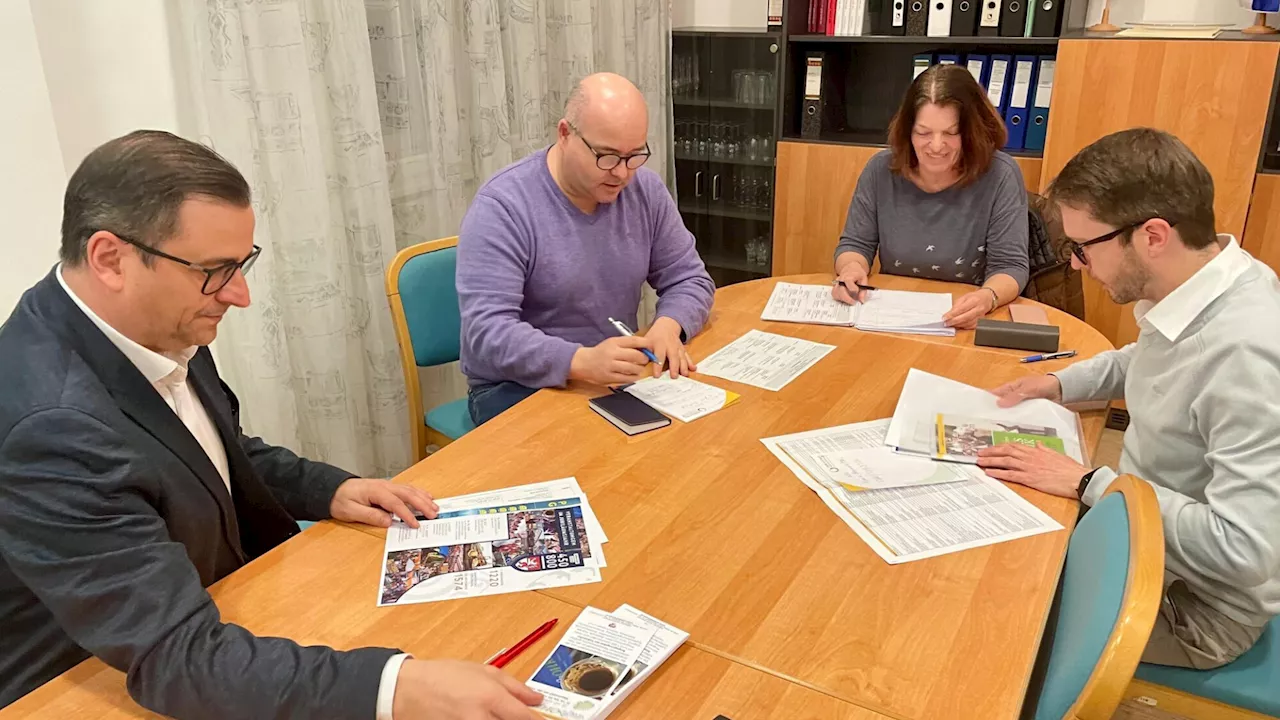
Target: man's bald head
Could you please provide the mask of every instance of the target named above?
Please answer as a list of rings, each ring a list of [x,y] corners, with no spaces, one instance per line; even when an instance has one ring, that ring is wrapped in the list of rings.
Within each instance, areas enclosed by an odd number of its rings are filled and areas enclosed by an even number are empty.
[[[648,114],[646,102],[643,95],[636,86],[624,77],[613,73],[602,72],[586,76],[575,85],[568,98],[565,109],[565,119],[576,128],[585,131],[601,123],[609,126],[642,124],[646,131]]]
[[[548,157],[557,183],[589,213],[597,203],[613,203],[648,156],[648,109],[643,95],[628,79],[612,73],[597,73],[583,78],[573,89],[566,104],[565,117],[557,124],[557,142]]]

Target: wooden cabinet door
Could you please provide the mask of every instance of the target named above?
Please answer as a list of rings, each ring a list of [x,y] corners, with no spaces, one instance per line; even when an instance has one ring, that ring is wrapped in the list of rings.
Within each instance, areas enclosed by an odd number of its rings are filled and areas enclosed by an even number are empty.
[[[1041,183],[1044,188],[1077,151],[1108,133],[1142,125],[1169,131],[1184,141],[1206,165],[1215,181],[1215,207],[1219,231],[1240,237],[1244,231],[1276,68],[1278,44],[1227,40],[1201,41],[1101,39],[1060,41]],[[1118,347],[1137,338],[1137,327],[1130,308],[1115,305],[1103,289],[1085,276],[1086,320]]]

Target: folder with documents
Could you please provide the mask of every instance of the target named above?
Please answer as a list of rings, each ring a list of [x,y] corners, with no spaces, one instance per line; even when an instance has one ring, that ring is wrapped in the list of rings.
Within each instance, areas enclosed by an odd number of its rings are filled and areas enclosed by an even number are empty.
[[[913,80],[918,77],[929,68],[932,62],[932,56],[927,54],[913,56]]]
[[[927,35],[931,37],[949,37],[952,33],[951,23],[952,19],[952,0],[926,0],[930,6],[928,16]]]
[[[956,37],[962,37],[974,36],[977,30],[978,10],[982,0],[952,0],[951,36]]]
[[[1043,151],[1045,146],[1048,119],[1056,61],[1053,56],[1042,56],[1038,60],[1036,87],[1029,115],[1026,133],[1025,149],[1030,150]]]
[[[1024,147],[1031,89],[1033,88],[1036,58],[1031,56],[1016,56],[1013,85],[1010,95],[1008,107],[1004,116],[1008,134],[1006,149],[1018,150]]]
[[[1002,3],[1006,0],[981,0],[982,4],[979,15],[979,21],[978,36],[995,36],[999,35],[999,29]]]
[[[1030,31],[1027,36],[1036,37],[1057,37],[1059,33],[1062,15],[1062,6],[1066,0],[1038,0],[1031,3],[1029,22]]]
[[[987,86],[988,92],[988,98],[999,114],[1003,117],[1007,108],[1009,94],[1008,89],[1012,76],[1012,57],[1008,55],[992,55],[991,60],[991,70],[989,74]]]
[[[1001,13],[999,34],[1004,37],[1023,37],[1026,31],[1027,9],[1027,0],[1005,0]]]
[[[988,57],[984,55],[968,55],[966,62],[966,66],[976,82],[981,86],[986,87],[990,70],[990,61]]]
[[[906,31],[907,36],[925,36],[927,32],[929,9],[929,3],[925,0],[907,0]]]

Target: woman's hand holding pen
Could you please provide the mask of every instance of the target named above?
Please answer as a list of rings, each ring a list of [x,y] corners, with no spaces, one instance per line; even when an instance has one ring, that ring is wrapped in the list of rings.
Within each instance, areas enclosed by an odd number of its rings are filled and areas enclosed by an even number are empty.
[[[837,301],[847,304],[853,304],[865,301],[867,290],[861,287],[868,285],[868,275],[867,270],[861,263],[854,260],[846,263],[837,274],[832,290],[832,295]]]

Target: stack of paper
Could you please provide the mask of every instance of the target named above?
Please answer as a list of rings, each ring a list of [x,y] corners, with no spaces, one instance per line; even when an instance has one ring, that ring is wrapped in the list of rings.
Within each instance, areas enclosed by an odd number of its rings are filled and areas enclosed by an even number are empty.
[[[660,412],[687,423],[733,404],[741,398],[738,394],[682,376],[672,379],[667,373],[657,378],[647,378],[625,387],[624,391],[636,397]]]
[[[610,614],[590,606],[583,611],[527,684],[545,697],[536,709],[546,716],[566,720],[600,720],[607,717],[619,705],[687,640],[688,634],[627,605]]]
[[[942,318],[952,307],[952,298],[950,294],[884,290],[868,291],[864,302],[848,306],[833,299],[830,286],[799,284],[780,282],[775,287],[761,316],[763,320],[769,321],[851,326],[866,331],[945,336],[955,336],[955,329],[945,325]]]
[[[1084,464],[1079,419],[1076,414],[1056,403],[1042,399],[1026,400],[1011,408],[998,408],[996,396],[988,391],[912,368],[909,373],[885,438],[886,444],[902,452],[961,462],[976,463],[976,453],[983,447],[998,442],[1042,443]]]
[[[833,350],[834,346],[751,329],[738,339],[717,351],[698,364],[699,373],[776,391],[785,386]]]
[[[881,420],[765,439],[763,444],[887,563],[898,564],[1063,529],[1061,525],[1008,488],[972,466],[941,463],[924,458],[898,456],[897,463],[885,459],[883,443],[889,421]]]
[[[597,582],[601,581],[600,569],[606,566],[603,548],[608,539],[575,478],[558,480],[436,500],[440,510],[435,520],[422,520],[417,530],[397,520],[387,532],[378,606],[429,602]]]

